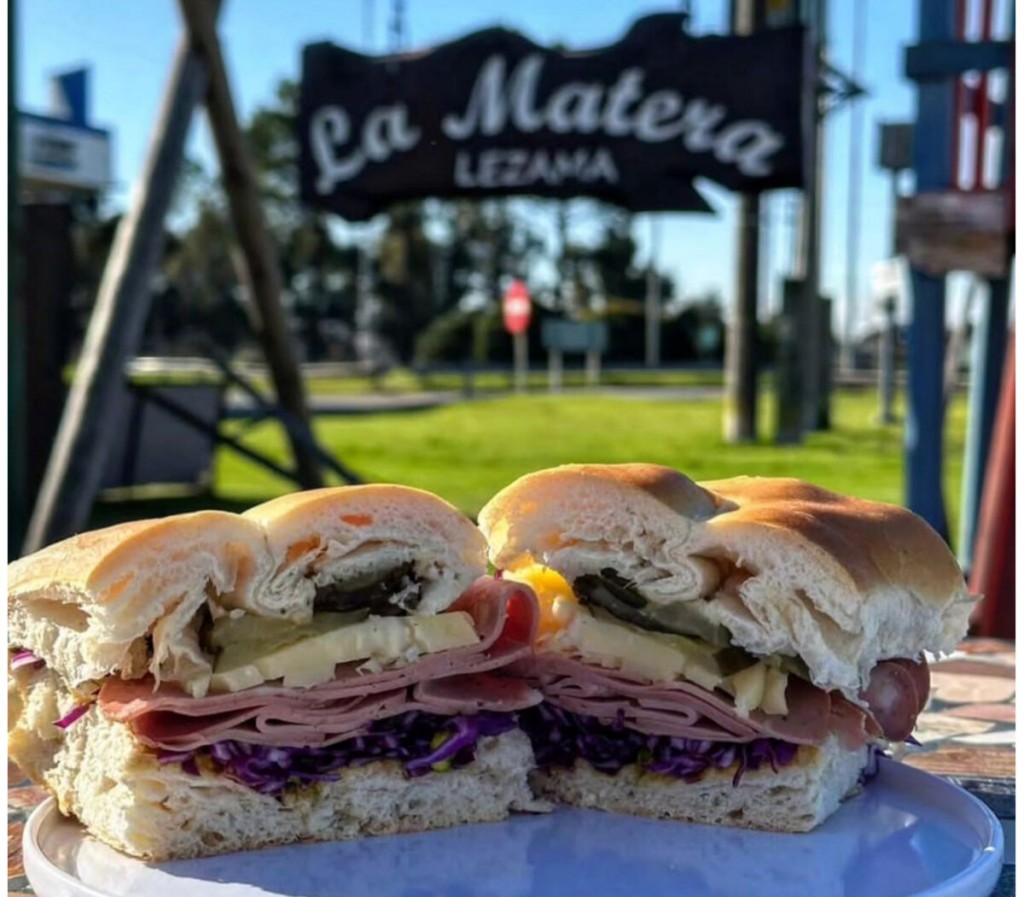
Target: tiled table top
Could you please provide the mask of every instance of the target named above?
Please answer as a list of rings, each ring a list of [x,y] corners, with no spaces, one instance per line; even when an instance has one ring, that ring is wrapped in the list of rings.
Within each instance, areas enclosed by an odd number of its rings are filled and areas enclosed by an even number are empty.
[[[1015,732],[1015,657],[1013,644],[994,640],[972,640],[962,644],[958,652],[932,665],[932,699],[919,721],[915,736],[922,745],[905,756],[904,761],[935,774],[950,777],[986,801],[1002,820],[1014,820]],[[17,767],[8,764],[8,895],[33,893],[25,877],[21,859],[21,841],[25,821],[31,810],[47,796],[43,790],[26,782]],[[1006,864],[994,896],[1005,897],[1014,894],[1014,864]]]

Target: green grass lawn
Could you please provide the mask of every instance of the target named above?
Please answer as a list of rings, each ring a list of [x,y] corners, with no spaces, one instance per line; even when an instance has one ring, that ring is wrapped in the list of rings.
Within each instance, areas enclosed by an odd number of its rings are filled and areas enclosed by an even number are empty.
[[[466,386],[466,377],[458,371],[444,371],[418,375],[408,368],[396,368],[376,380],[361,376],[344,377],[308,377],[305,382],[310,395],[340,395],[364,394],[379,391],[391,393],[406,392],[461,390]],[[640,369],[604,369],[601,375],[601,384],[607,386],[721,386],[723,381],[722,369],[661,369],[648,371]],[[513,376],[510,370],[482,370],[473,374],[473,388],[481,392],[510,390],[513,386]],[[567,364],[563,377],[563,384],[567,387],[585,386],[585,376],[581,366]],[[536,367],[528,374],[527,387],[532,390],[547,390],[547,371]],[[262,381],[257,384],[262,388],[268,388],[268,383]]]
[[[721,436],[721,401],[644,400],[583,395],[554,396],[542,394],[488,398],[420,412],[316,419],[316,433],[325,446],[368,480],[405,483],[435,491],[472,515],[501,487],[525,472],[565,462],[617,462],[642,460],[672,465],[698,480],[745,474],[796,476],[844,493],[896,503],[903,497],[902,427],[875,424],[876,400],[873,391],[843,391],[835,397],[833,430],[810,436],[801,447],[782,447],[769,443],[774,409],[767,393],[761,403],[761,443],[743,446],[725,445]],[[253,503],[291,489],[291,485],[230,451],[224,449],[217,454],[214,480],[216,497],[230,507]],[[951,522],[958,519],[966,403],[962,396],[956,399],[948,414],[946,499]],[[282,460],[287,457],[283,435],[277,424],[265,423],[245,430],[245,443]],[[238,421],[224,425],[237,434],[244,428]]]

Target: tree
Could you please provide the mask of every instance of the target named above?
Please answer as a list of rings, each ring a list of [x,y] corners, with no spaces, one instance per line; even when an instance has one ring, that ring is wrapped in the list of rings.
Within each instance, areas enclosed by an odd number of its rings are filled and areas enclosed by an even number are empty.
[[[161,329],[171,346],[164,351],[194,352],[205,355],[207,341],[211,340],[227,352],[234,352],[250,340],[253,334],[240,291],[234,244],[234,237],[221,192],[205,172],[192,170],[183,185],[184,190],[195,193],[190,225],[171,236],[166,245],[162,265],[163,283],[150,316],[150,326]]]
[[[283,281],[288,292],[287,301],[296,320],[307,357],[314,359],[323,357],[327,353],[326,325],[340,324],[349,335],[354,332],[357,306],[359,251],[351,241],[345,241],[326,214],[308,208],[299,202],[297,125],[299,90],[295,81],[283,80],[277,86],[272,103],[256,109],[246,129],[267,221],[279,253]],[[341,350],[350,353],[354,350],[350,344]]]
[[[327,333],[331,322],[344,322],[341,332],[351,335],[355,313],[357,256],[355,247],[342,241],[325,216],[306,209],[298,202],[296,119],[298,92],[295,82],[281,81],[270,104],[256,109],[246,128],[266,220],[277,252],[285,290],[282,299],[307,358],[322,358],[328,351]],[[255,343],[246,297],[241,293],[236,243],[218,176],[211,176],[194,160],[184,166],[172,217],[178,223],[164,258],[165,289],[158,303],[159,316],[183,319],[179,339],[193,345],[196,329],[209,335],[230,352]],[[350,344],[340,350],[351,352]]]
[[[527,215],[510,200],[463,200],[423,204],[423,228],[428,223],[439,237],[433,241],[429,258],[421,255],[419,277],[424,285],[432,285],[431,315],[421,315],[414,325],[414,359],[418,362],[465,361],[472,357],[477,364],[494,360],[502,350],[501,342],[509,342],[500,322],[499,303],[506,280],[512,277],[528,280],[545,249],[544,242]]]
[[[382,307],[378,323],[379,333],[389,341],[400,359],[407,361],[412,358],[417,335],[437,313],[434,271],[436,247],[426,234],[423,202],[411,202],[397,205],[389,212],[387,225],[380,241],[377,258],[378,294]]]
[[[633,216],[629,212],[594,200],[588,215],[601,223],[597,241],[589,244],[569,239],[564,203],[561,210],[559,227],[563,249],[559,271],[561,280],[559,290],[561,310],[571,317],[602,317],[608,321],[610,332],[608,360],[637,362],[645,356],[645,299],[648,287],[647,269],[637,263],[637,244],[633,234]],[[662,308],[674,296],[674,284],[670,277],[659,273]]]
[[[721,362],[724,357],[725,333],[726,328],[723,316],[724,303],[719,293],[711,291],[678,304],[678,310],[663,326],[663,355],[666,361],[693,361]]]

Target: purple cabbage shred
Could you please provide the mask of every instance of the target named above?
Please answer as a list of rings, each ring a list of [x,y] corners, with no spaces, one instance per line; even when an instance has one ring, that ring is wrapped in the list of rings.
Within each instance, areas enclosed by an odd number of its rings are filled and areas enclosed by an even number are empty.
[[[29,650],[25,649],[16,649],[10,659],[10,668],[12,671],[26,667],[41,668],[45,666],[45,661]]]
[[[541,767],[572,767],[578,759],[583,759],[599,771],[613,775],[629,764],[637,764],[647,771],[696,782],[710,769],[729,769],[735,765],[733,784],[738,785],[747,771],[755,771],[766,765],[776,772],[793,761],[799,746],[778,739],[762,738],[743,743],[721,742],[673,737],[648,735],[626,727],[621,718],[611,723],[603,723],[596,718],[572,713],[547,702],[520,714],[519,725],[531,739],[537,763]]]
[[[261,793],[279,797],[289,786],[336,780],[345,767],[364,765],[375,760],[393,759],[402,762],[409,777],[464,767],[475,759],[478,739],[498,735],[517,727],[513,713],[483,712],[470,716],[441,716],[414,710],[394,717],[373,722],[360,735],[327,747],[283,747],[228,740],[192,751],[162,751],[158,758],[161,763],[179,762],[188,774],[199,775],[198,757],[205,754],[221,772]]]
[[[75,705],[68,713],[54,723],[54,725],[62,729],[66,729],[73,724],[84,715],[85,715],[91,706],[91,703]]]

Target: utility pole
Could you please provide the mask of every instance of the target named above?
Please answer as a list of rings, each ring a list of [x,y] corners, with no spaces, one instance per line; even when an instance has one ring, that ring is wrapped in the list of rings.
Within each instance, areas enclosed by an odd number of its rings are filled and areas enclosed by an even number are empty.
[[[647,274],[645,305],[645,363],[648,368],[656,368],[660,363],[661,310],[661,279],[656,264],[660,242],[660,222],[653,213],[650,218],[650,253]]]
[[[803,385],[803,427],[806,432],[820,429],[827,419],[828,396],[824,392],[820,374],[822,354],[825,350],[821,338],[824,327],[822,321],[823,310],[820,287],[821,233],[821,212],[823,185],[824,126],[820,82],[820,73],[823,57],[827,17],[826,0],[809,0],[807,7],[807,25],[812,46],[810,69],[805,90],[806,120],[810,122],[806,155],[810,165],[803,200],[800,251],[798,259],[798,273],[803,283],[799,342],[801,346],[801,373]]]
[[[896,357],[898,338],[897,304],[898,294],[887,296],[883,303],[884,322],[880,342],[881,359],[879,365],[880,393],[880,419],[883,424],[892,424],[898,421],[894,410],[896,390]],[[893,225],[892,234],[892,258],[897,258],[899,254],[895,221],[900,195],[899,181],[900,171],[892,171],[891,176],[892,208]]]
[[[879,423],[890,424],[898,422],[894,412],[896,361],[898,299],[903,293],[899,276],[886,278],[874,297],[884,317],[878,340],[878,375]],[[912,125],[905,123],[881,124],[878,133],[879,154],[878,165],[890,173],[890,196],[892,227],[889,254],[894,263],[900,254],[896,222],[901,193],[900,188],[901,173],[912,166]]]
[[[757,343],[760,228],[760,196],[757,192],[740,194],[737,236],[738,245],[736,286],[737,296],[727,336],[723,436],[730,443],[751,442],[757,439]],[[733,34],[748,35],[764,29],[766,20],[766,0],[732,0],[731,19]]]
[[[844,321],[840,360],[841,367],[846,371],[854,371],[854,333],[858,297],[861,196],[864,103],[854,97],[850,112],[849,168],[847,214],[846,276],[846,299],[844,307]],[[851,78],[859,83],[863,68],[866,39],[866,25],[869,0],[862,0],[854,4],[853,13],[854,18]]]

